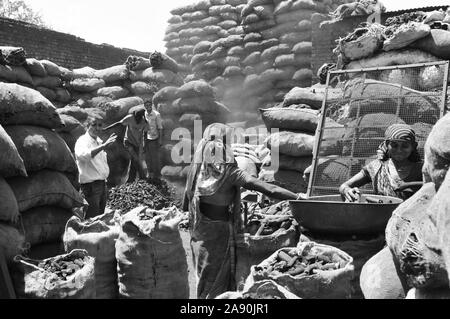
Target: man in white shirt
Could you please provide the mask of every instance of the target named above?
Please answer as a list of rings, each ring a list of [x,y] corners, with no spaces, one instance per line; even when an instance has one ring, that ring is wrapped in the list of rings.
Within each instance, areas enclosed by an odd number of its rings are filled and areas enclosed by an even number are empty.
[[[160,113],[154,109],[151,101],[145,101],[144,105],[146,109],[145,116],[146,120],[148,123],[148,128],[145,141],[145,155],[148,169],[149,173],[149,177],[157,178],[161,178],[160,157],[160,149],[162,146],[162,132],[163,128],[162,123],[162,119]]]
[[[98,137],[103,127],[103,119],[99,118],[93,118],[88,121],[87,126],[87,132],[78,139],[75,145],[75,155],[79,173],[79,180],[81,187],[81,192],[85,198],[89,205],[85,218],[91,218],[104,213],[107,197],[106,180],[109,174],[109,167],[107,161],[107,155],[104,150],[114,143],[118,137],[113,133],[105,143]]]

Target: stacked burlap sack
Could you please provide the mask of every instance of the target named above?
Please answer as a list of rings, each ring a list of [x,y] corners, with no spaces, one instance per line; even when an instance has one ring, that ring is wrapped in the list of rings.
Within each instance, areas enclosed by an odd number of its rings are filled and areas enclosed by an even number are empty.
[[[450,32],[448,28],[449,14],[441,9],[436,11],[418,11],[388,18],[383,25],[375,23],[365,27],[359,27],[345,37],[338,40],[338,45],[334,51],[339,56],[339,64],[346,69],[355,69],[385,66],[431,62],[448,59],[450,50]],[[389,80],[420,91],[426,91],[442,87],[443,67],[430,66],[422,68],[418,75],[408,70],[391,70],[380,72],[374,79],[384,81]]]
[[[17,297],[25,299],[94,299],[96,292],[95,288],[94,263],[94,258],[88,255],[86,250],[75,249],[66,254],[54,255],[48,258],[41,258],[33,259],[22,256],[16,256],[12,266],[11,275]]]
[[[36,252],[45,245],[53,245],[56,251],[61,250],[61,239],[67,220],[73,215],[72,209],[84,206],[85,202],[78,191],[78,172],[75,160],[69,148],[62,138],[54,130],[62,126],[63,122],[52,103],[35,90],[15,84],[0,83],[0,123],[2,127],[2,144],[4,145],[1,163],[2,195],[6,197],[1,202],[3,215],[8,216],[1,220],[13,223],[1,226],[6,228],[1,233],[3,247],[7,248],[7,260],[12,256],[12,252],[19,253],[17,244],[27,242],[31,249],[31,253]]]
[[[3,63],[0,63],[0,82],[11,83],[16,83],[29,88],[32,88],[38,91],[52,103],[57,106],[61,106],[66,104],[71,101],[71,95],[65,87],[66,81],[70,79],[72,72],[66,68],[60,66],[48,60],[39,60],[32,58],[27,58],[23,48],[17,47],[0,47],[0,51],[5,57]]]
[[[143,207],[139,207],[124,215],[120,223],[119,235],[115,244],[115,255],[117,262],[117,270],[120,298],[143,299],[189,299],[188,269],[186,255],[178,229],[178,225],[184,215],[174,207],[158,211]]]
[[[244,291],[261,281],[270,280],[283,287],[296,296],[303,299],[342,299],[351,297],[351,286],[350,282],[354,275],[353,258],[346,253],[334,247],[313,242],[301,242],[295,247],[282,248],[273,253],[272,255],[259,264],[251,267],[251,272],[245,282]]]
[[[166,30],[165,40],[167,49],[166,53],[172,57],[180,63],[181,71],[186,75],[191,73],[191,68],[190,63],[195,53],[193,51],[195,46],[201,42],[213,42],[219,39],[234,35],[242,34],[243,30],[239,27],[240,19],[240,11],[246,0],[206,0],[183,6],[170,10],[172,15],[168,21],[169,25]]]
[[[89,255],[94,258],[95,296],[97,299],[113,299],[118,298],[119,291],[117,277],[117,264],[115,256],[115,243],[119,235],[121,216],[113,211],[109,211],[102,215],[87,220],[83,220],[76,216],[74,216],[67,222],[63,238],[65,251],[69,252],[75,249],[83,249],[87,251]]]
[[[450,294],[449,284],[448,241],[448,194],[449,176],[448,172],[449,136],[449,118],[447,114],[436,123],[429,135],[425,145],[424,179],[425,185],[411,197],[396,208],[386,227],[386,239],[387,247],[368,261],[363,267],[360,278],[362,290],[366,298],[387,298],[391,299],[412,298],[422,299],[431,298],[449,298]]]

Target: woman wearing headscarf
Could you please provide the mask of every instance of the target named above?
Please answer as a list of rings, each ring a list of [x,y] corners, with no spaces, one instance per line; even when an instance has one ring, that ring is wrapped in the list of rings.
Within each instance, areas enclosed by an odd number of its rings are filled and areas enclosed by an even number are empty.
[[[198,145],[188,175],[183,206],[185,211],[189,211],[191,246],[198,280],[197,285],[197,299],[212,299],[224,292],[236,289],[234,273],[236,264],[234,235],[240,224],[240,187],[261,192],[270,197],[281,200],[295,200],[300,196],[277,186],[260,181],[237,167],[230,145],[232,130],[229,126],[219,123],[215,123],[208,126],[203,134],[203,138]]]
[[[358,200],[360,194],[359,187],[372,182],[372,184],[375,194],[380,195],[397,197],[405,200],[414,194],[412,190],[401,190],[405,183],[422,181],[422,164],[417,148],[417,143],[414,130],[409,126],[405,124],[393,124],[386,129],[384,142],[379,147],[377,154],[377,159],[371,162],[366,166],[357,174],[341,185],[339,190],[343,198],[347,201],[353,202]]]

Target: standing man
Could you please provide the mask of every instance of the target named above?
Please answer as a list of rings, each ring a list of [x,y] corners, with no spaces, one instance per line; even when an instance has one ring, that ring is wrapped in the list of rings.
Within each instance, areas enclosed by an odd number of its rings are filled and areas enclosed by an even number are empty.
[[[133,113],[124,117],[121,121],[114,123],[102,130],[104,131],[114,127],[122,125],[126,127],[126,130],[124,140],[124,145],[130,155],[132,167],[134,172],[137,172],[138,179],[145,179],[147,175],[146,169],[143,158],[145,135],[147,132],[149,127],[145,115],[146,110],[143,105],[134,108]]]
[[[75,155],[79,173],[79,180],[81,187],[81,193],[85,198],[89,205],[88,209],[85,216],[86,219],[91,218],[104,213],[107,197],[106,179],[109,175],[109,167],[107,161],[107,156],[105,149],[114,143],[117,138],[116,134],[112,134],[105,143],[98,137],[103,127],[103,118],[96,117],[88,120],[87,125],[87,132],[78,139],[75,145]]]
[[[150,178],[161,178],[160,157],[160,149],[162,145],[162,131],[163,129],[161,116],[159,112],[155,110],[153,106],[151,101],[145,101],[144,105],[146,109],[145,116],[148,123],[148,129],[145,144],[145,155]]]

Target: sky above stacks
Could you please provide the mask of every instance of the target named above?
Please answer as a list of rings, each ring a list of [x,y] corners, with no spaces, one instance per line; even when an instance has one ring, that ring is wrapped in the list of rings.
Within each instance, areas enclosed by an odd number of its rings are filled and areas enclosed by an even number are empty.
[[[129,0],[125,1],[109,0],[24,0],[28,5],[41,14],[45,22],[56,31],[72,34],[93,43],[100,44],[105,43],[119,47],[149,52],[155,50],[164,51],[164,38],[167,21],[171,17],[170,10],[176,7],[195,2],[194,0]],[[429,6],[448,5],[449,0],[382,0],[388,11]]]

